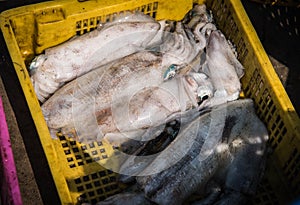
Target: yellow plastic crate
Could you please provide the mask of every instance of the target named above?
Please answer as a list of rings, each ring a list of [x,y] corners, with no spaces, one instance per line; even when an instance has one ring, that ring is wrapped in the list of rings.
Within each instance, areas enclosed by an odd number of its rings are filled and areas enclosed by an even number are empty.
[[[113,150],[111,146],[98,142],[85,145],[62,136],[55,140],[51,139],[46,123],[43,116],[26,68],[35,55],[42,53],[45,49],[63,42],[75,35],[79,35],[95,29],[98,23],[110,21],[120,12],[126,10],[139,10],[159,20],[164,19],[181,20],[186,13],[192,8],[193,3],[201,3],[205,1],[181,0],[133,0],[89,1],[80,2],[67,0],[60,0],[35,4],[9,10],[0,14],[1,28],[13,63],[29,107],[53,176],[60,199],[62,204],[76,204],[81,197],[90,202],[101,200],[122,190],[116,181],[116,174],[105,169],[96,162],[106,163]],[[269,157],[267,171],[256,196],[253,200],[253,204],[285,204],[300,194],[300,121],[261,44],[252,25],[249,20],[240,1],[236,0],[206,0],[207,7],[213,11],[214,17],[218,26],[233,43],[237,46],[238,56],[245,68],[245,75],[242,79],[243,94],[254,99],[258,115],[265,123],[268,129],[270,137],[269,143],[273,150]]]

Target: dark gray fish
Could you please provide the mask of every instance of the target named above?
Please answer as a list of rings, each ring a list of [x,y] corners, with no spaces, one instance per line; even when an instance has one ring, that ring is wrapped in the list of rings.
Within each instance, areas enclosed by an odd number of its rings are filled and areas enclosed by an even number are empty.
[[[140,192],[142,193],[123,193],[117,194],[107,198],[106,200],[96,203],[96,205],[153,205],[153,203],[147,199],[145,198],[144,193]]]
[[[221,195],[215,193],[211,200],[218,204],[240,204],[245,200],[244,195],[253,195],[260,180],[261,174],[265,164],[265,152],[268,135],[266,128],[256,115],[252,100],[248,99],[235,101],[220,105],[199,117],[186,126],[172,143],[146,168],[142,171],[137,179],[138,184],[143,190],[148,198],[158,204],[181,204],[193,193],[200,190],[204,190],[213,179],[222,189]],[[167,167],[166,164],[173,164],[174,160],[178,162],[171,166]],[[164,167],[166,167],[164,171],[156,172]]]
[[[203,199],[204,200],[196,201],[190,204],[191,205],[229,205],[238,204],[242,204],[244,205],[249,204],[249,200],[248,196],[247,196],[242,193],[233,191],[224,194],[221,196],[222,193],[220,192],[211,193],[208,197]],[[219,201],[216,200],[219,198],[221,197],[221,200]]]

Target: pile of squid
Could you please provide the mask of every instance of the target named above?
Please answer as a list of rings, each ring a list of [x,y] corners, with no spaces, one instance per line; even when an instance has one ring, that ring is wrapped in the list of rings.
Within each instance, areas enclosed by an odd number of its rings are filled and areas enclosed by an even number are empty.
[[[215,25],[211,12],[206,9],[205,5],[195,5],[181,21],[161,20],[157,21],[151,17],[138,12],[124,12],[112,22],[99,25],[97,29],[81,36],[75,37],[60,45],[47,49],[33,60],[29,68],[32,82],[52,138],[56,139],[59,133],[85,143],[96,141],[107,141],[119,152],[115,157],[119,163],[118,168],[105,166],[115,172],[119,173],[119,182],[127,184],[129,188],[98,203],[98,205],[115,204],[127,205],[148,204],[231,204],[246,204],[255,193],[264,171],[266,147],[268,136],[267,130],[255,113],[254,105],[252,99],[239,99],[241,88],[240,80],[244,73],[244,68],[237,58],[237,53],[232,45]]]

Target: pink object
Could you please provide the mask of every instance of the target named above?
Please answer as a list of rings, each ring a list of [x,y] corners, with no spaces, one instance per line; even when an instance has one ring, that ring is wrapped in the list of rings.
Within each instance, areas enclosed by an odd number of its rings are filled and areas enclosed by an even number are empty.
[[[22,203],[21,195],[17,176],[15,164],[11,145],[10,140],[10,138],[6,121],[6,119],[3,107],[1,95],[0,97],[0,150],[1,158],[0,156],[1,163],[0,168],[1,168],[0,172],[1,176],[0,184],[1,182],[1,191],[0,189],[1,197],[1,202],[0,204],[7,205],[21,205]]]

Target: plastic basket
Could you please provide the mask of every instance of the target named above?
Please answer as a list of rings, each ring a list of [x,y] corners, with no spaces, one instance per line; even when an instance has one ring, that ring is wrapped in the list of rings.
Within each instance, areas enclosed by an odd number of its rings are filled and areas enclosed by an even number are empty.
[[[6,121],[6,118],[3,105],[1,95],[0,98],[0,164],[1,162],[0,169],[0,175],[1,179],[0,190],[1,195],[0,196],[0,204],[11,205],[21,205],[22,203],[21,195],[18,180],[14,159],[13,152],[10,141],[10,138]]]
[[[79,35],[93,30],[98,23],[110,21],[120,12],[126,10],[139,10],[157,19],[164,19],[181,20],[186,13],[192,8],[193,3],[203,3],[203,1],[181,0],[170,1],[164,0],[132,0],[124,2],[120,0],[106,1],[88,1],[80,2],[63,0],[41,3],[13,9],[1,13],[1,27],[16,71],[34,121],[54,179],[62,204],[74,204],[86,200],[93,203],[120,191],[121,187],[116,181],[116,174],[100,166],[98,162],[109,163],[108,158],[113,152],[113,148],[101,142],[97,142],[86,145],[79,143],[64,136],[60,136],[58,140],[51,139],[46,123],[44,119],[27,71],[26,66],[36,54],[40,54],[44,49],[61,43],[75,35]],[[236,0],[226,0],[214,1],[206,1],[208,8],[212,10],[218,26],[237,47],[238,57],[244,66],[246,73],[242,80],[244,95],[254,99],[259,117],[266,123],[270,136],[269,144],[274,149],[268,161],[268,168],[257,195],[253,200],[253,204],[284,204],[300,194],[300,138],[299,119],[262,46],[251,23],[240,1]],[[92,153],[92,157],[87,153]]]

